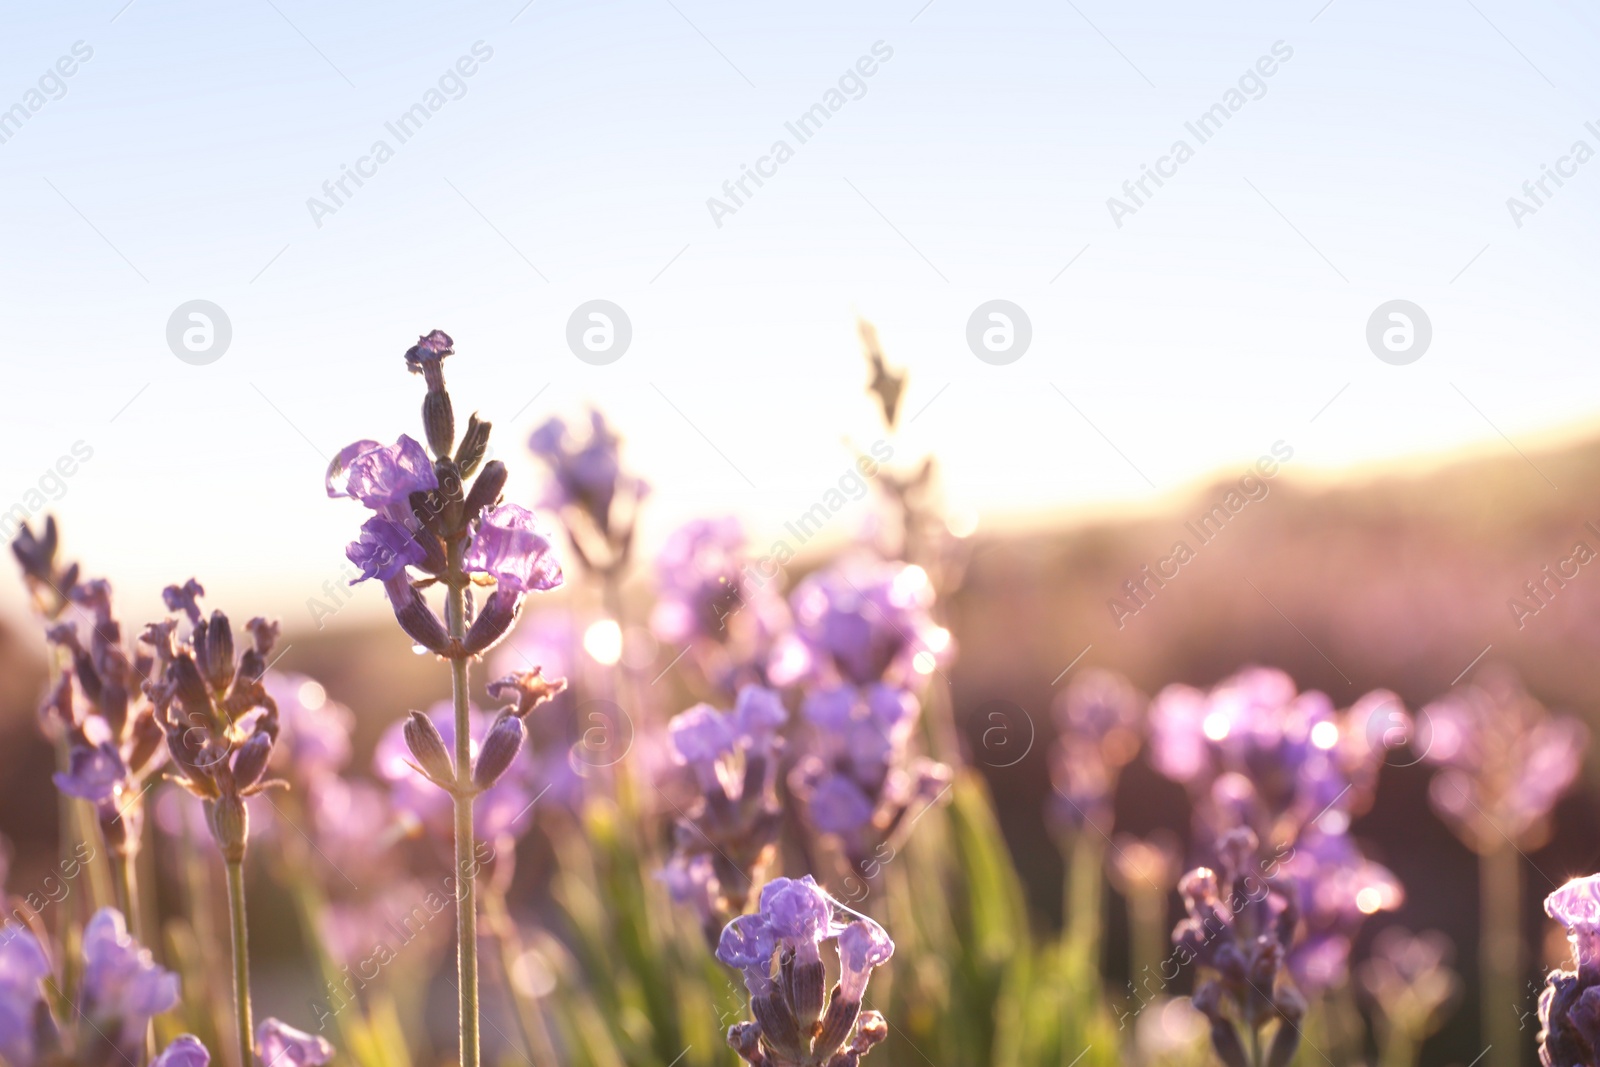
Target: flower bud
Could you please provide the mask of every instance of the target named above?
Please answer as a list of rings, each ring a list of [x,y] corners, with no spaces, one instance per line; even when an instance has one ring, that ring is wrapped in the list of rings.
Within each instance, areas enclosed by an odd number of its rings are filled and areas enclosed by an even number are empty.
[[[474,783],[478,789],[485,790],[493,786],[508,769],[520,751],[525,735],[525,730],[522,721],[513,715],[503,714],[492,726],[485,740],[474,770]]]
[[[385,582],[385,589],[401,629],[418,644],[427,649],[441,655],[449,649],[450,640],[442,623],[418,591],[402,573]]]
[[[861,1011],[861,1004],[859,1000],[853,1002],[842,996],[839,987],[835,986],[812,1048],[820,1056],[825,1056],[841,1048],[848,1039]]]
[[[236,787],[240,792],[246,792],[260,780],[266,770],[272,749],[272,739],[267,733],[257,733],[250,737],[239,749],[233,763],[233,774]]]
[[[195,641],[197,654],[201,657],[200,669],[212,688],[218,691],[225,691],[233,680],[235,650],[230,621],[222,611],[214,611],[208,625],[196,628]]]
[[[772,992],[752,997],[750,1003],[752,1013],[767,1044],[781,1057],[798,1060],[802,1057],[801,1036],[796,1020],[787,1003],[778,990],[774,988]]]
[[[170,664],[166,681],[173,691],[184,717],[192,723],[211,722],[214,716],[214,711],[211,695],[194,660],[186,651],[178,655]]]
[[[248,835],[248,812],[243,801],[236,792],[228,792],[214,800],[207,802],[206,809],[211,832],[226,862],[230,864],[243,863]]]
[[[464,505],[464,514],[470,519],[475,517],[485,508],[493,505],[500,499],[508,477],[504,463],[498,460],[492,460],[485,465],[470,489]]]
[[[406,743],[418,765],[429,778],[439,785],[448,787],[454,780],[455,774],[453,763],[439,731],[431,719],[420,711],[412,711],[403,728],[403,733]]]
[[[861,1013],[856,1035],[851,1044],[851,1050],[863,1055],[872,1048],[886,1040],[888,1032],[887,1022],[881,1012],[873,1010]]]
[[[455,458],[463,477],[469,477],[476,469],[486,452],[491,428],[491,423],[480,420],[475,412],[469,418],[469,422],[456,451]]]
[[[448,393],[442,390],[430,391],[424,397],[422,409],[424,426],[430,447],[436,457],[443,458],[449,456],[454,445],[455,430],[452,404]]]
[[[146,711],[134,717],[131,734],[132,742],[127,760],[128,768],[137,775],[155,760],[159,753],[164,740],[164,732],[151,713]]]
[[[486,599],[482,609],[470,628],[463,642],[466,651],[470,654],[478,654],[490,648],[505,636],[515,621],[523,594],[508,589],[496,588]]]
[[[765,1063],[765,1058],[760,1049],[760,1030],[756,1023],[750,1022],[741,1022],[730,1027],[727,1033],[727,1043],[744,1060],[752,1064]]]

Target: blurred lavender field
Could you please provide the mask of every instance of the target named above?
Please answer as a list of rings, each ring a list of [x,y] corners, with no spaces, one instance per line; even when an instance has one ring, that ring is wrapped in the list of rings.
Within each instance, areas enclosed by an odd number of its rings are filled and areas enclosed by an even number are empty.
[[[1541,1019],[1544,973],[1567,960],[1566,929],[1544,918],[1539,901],[1600,863],[1585,724],[1594,724],[1600,589],[1587,566],[1600,542],[1591,516],[1569,505],[1600,490],[1600,442],[1315,482],[1293,470],[1293,447],[1280,441],[1254,466],[1141,514],[1024,533],[971,532],[944,518],[935,466],[859,460],[881,496],[862,551],[753,566],[732,519],[691,523],[652,562],[633,558],[633,529],[651,499],[622,440],[598,417],[546,422],[529,443],[551,473],[544,491],[505,491],[559,521],[568,539],[516,557],[535,520],[508,502],[476,521],[466,563],[497,582],[462,629],[509,628],[469,690],[478,791],[470,879],[481,885],[483,1055],[493,1063],[729,1063],[737,1050],[753,1063],[789,1063],[775,1009],[819,1018],[817,1063],[875,1062],[1070,1063],[1532,1063],[1541,1030],[1583,1054],[1582,967]],[[449,1061],[457,1012],[449,958],[450,797],[452,731],[451,680],[422,644],[450,659],[445,632],[404,604],[410,574],[434,567],[403,527],[390,548],[379,503],[350,560],[390,584],[400,624],[284,631],[239,678],[260,677],[282,729],[264,746],[288,790],[250,801],[249,921],[259,1057],[374,1065]],[[211,944],[227,911],[208,838],[228,833],[160,773],[101,812],[102,836],[74,837],[71,802],[59,807],[38,703],[51,684],[26,618],[4,629],[0,828],[11,846],[5,884],[12,921],[70,938],[109,889],[91,854],[135,804],[151,814],[125,877],[143,888],[131,907],[157,960],[185,982],[182,1002],[152,1008],[162,1046],[187,1029],[231,1063],[225,944]],[[828,975],[862,1016],[834,1019],[783,976],[780,1008],[756,1010],[777,943],[785,974],[828,940]],[[45,726],[107,706],[100,645],[66,698],[56,697]],[[62,599],[57,561],[35,555],[35,597],[109,618],[92,582]],[[893,432],[902,380],[866,330],[873,397]],[[494,623],[499,591],[539,592],[559,555],[568,582]],[[57,1035],[3,1054],[25,1063],[51,1042],[76,1062],[108,1053]],[[1551,907],[1582,947],[1588,897]],[[775,932],[817,906],[823,924],[795,942]],[[37,1033],[85,1034],[61,1003]],[[445,492],[396,445],[411,486]],[[861,994],[874,968],[886,993],[876,1017]],[[428,424],[445,472],[453,434]],[[130,1064],[144,1043],[100,1036]],[[168,607],[204,618],[176,586]],[[498,764],[507,717],[517,742]]]

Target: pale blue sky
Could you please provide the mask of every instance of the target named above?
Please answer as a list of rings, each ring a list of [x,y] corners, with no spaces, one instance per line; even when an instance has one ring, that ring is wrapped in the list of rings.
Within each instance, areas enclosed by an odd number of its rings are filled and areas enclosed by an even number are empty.
[[[1566,153],[1600,111],[1591,54],[1600,16],[1572,0],[1186,4],[898,2],[755,5],[695,0],[318,5],[296,0],[97,0],[4,12],[0,110],[21,102],[79,41],[94,54],[0,146],[5,244],[0,270],[11,411],[0,427],[0,492],[9,508],[79,439],[94,449],[57,504],[73,553],[141,597],[194,572],[223,597],[293,615],[339,567],[357,512],[321,496],[323,459],[352,438],[414,432],[419,388],[399,358],[418,333],[439,326],[458,339],[449,374],[460,405],[495,419],[518,499],[534,497],[536,468],[520,459],[526,431],[549,414],[600,404],[627,436],[635,465],[658,485],[646,538],[695,513],[736,511],[769,534],[817,499],[850,460],[840,440],[877,437],[853,326],[858,312],[875,320],[892,360],[913,367],[904,457],[939,450],[954,498],[993,526],[1056,511],[1151,502],[1291,441],[1290,474],[1477,446],[1503,450],[1590,422],[1598,405],[1593,268],[1600,161],[1587,163],[1517,228],[1505,201]],[[705,205],[879,43],[894,55],[719,229]],[[596,297],[618,302],[633,320],[633,347],[608,367],[579,362],[563,340],[572,309]],[[1433,347],[1409,367],[1380,363],[1363,340],[1369,314],[1395,297],[1419,303],[1433,321]],[[1032,348],[1008,367],[979,362],[964,339],[971,311],[995,297],[1019,303],[1032,318]],[[233,324],[231,348],[207,367],[181,363],[166,346],[167,317],[192,298],[220,304]],[[1184,130],[1281,41],[1294,53],[1203,146]],[[1184,137],[1195,155],[1119,229],[1105,203]],[[492,53],[404,145],[385,130],[480,43]],[[395,153],[318,227],[306,202],[383,138]]]

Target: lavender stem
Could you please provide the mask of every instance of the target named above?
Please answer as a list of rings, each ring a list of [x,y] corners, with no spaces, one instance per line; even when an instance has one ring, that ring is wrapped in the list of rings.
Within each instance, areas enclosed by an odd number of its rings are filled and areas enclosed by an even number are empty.
[[[463,657],[451,658],[455,729],[454,835],[457,887],[454,895],[457,911],[460,1067],[479,1067],[479,1018],[473,806],[474,802],[467,660]],[[447,547],[449,591],[446,618],[450,636],[460,638],[466,634],[464,579],[462,567],[463,541],[453,538]]]
[[[253,1067],[253,1028],[249,981],[249,968],[244,884],[242,861],[226,863],[234,971],[235,1014],[238,1028],[240,1067]]]

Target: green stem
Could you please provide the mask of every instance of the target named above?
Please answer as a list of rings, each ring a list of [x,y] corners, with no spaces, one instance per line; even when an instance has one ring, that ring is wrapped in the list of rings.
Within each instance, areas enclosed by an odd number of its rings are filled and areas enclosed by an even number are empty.
[[[476,866],[473,817],[473,799],[468,664],[464,656],[451,659],[455,730],[454,842],[457,886],[454,895],[457,912],[460,1067],[479,1067],[479,1021],[475,873]],[[447,550],[447,573],[450,579],[446,621],[451,637],[461,638],[466,633],[464,587],[456,582],[462,575],[463,540],[452,539]]]
[[[131,935],[142,944],[147,944],[142,935],[142,919],[138,904],[136,864],[138,853],[125,851],[112,858],[112,872],[117,906],[122,911]]]
[[[1516,1067],[1520,1062],[1518,1034],[1513,1022],[1519,1001],[1522,946],[1520,934],[1521,910],[1521,881],[1518,852],[1506,842],[1497,841],[1493,847],[1480,854],[1481,911],[1480,924],[1481,1013],[1483,1018],[1483,1038],[1491,1050],[1486,1058],[1487,1067]]]
[[[244,884],[242,861],[226,863],[232,943],[234,994],[240,1053],[240,1064],[244,1067],[253,1067],[253,1027],[249,986],[249,966]]]
[[[1140,1004],[1160,993],[1165,983],[1160,972],[1166,949],[1166,895],[1146,882],[1129,887],[1127,899],[1130,930],[1131,964],[1136,997]]]

